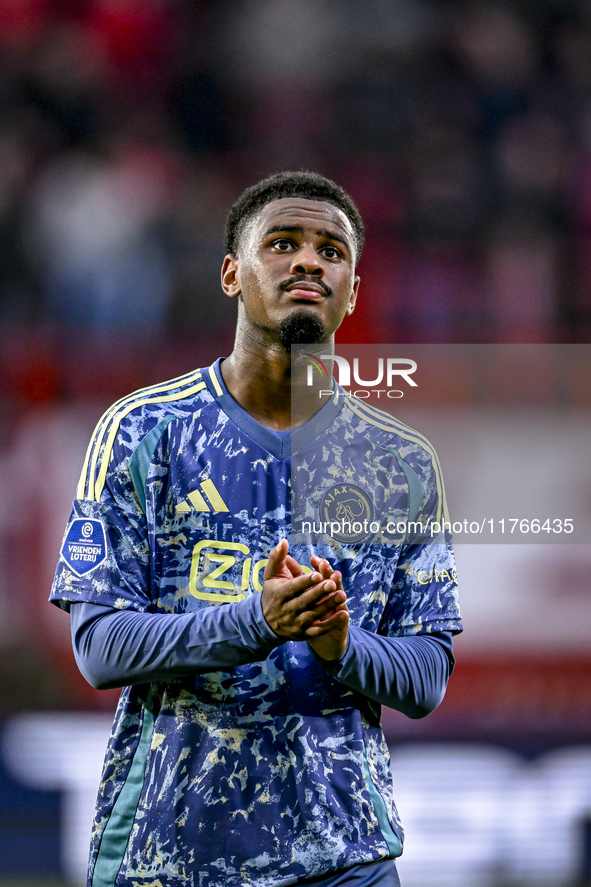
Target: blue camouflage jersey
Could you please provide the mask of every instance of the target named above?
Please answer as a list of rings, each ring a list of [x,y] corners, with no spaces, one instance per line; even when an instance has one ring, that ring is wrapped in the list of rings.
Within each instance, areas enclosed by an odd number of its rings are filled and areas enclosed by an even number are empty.
[[[131,395],[116,403],[99,422],[87,452],[50,599],[65,609],[79,601],[155,614],[198,614],[238,625],[226,665],[123,689],[107,751],[94,824],[89,873],[91,887],[278,887],[361,863],[400,855],[403,837],[393,798],[388,751],[380,725],[380,704],[340,682],[304,642],[282,642],[265,623],[260,603],[264,568],[271,548],[287,535],[292,556],[307,570],[313,552],[342,572],[350,615],[350,648],[356,636],[379,639],[461,630],[452,547],[445,539],[408,531],[408,522],[427,526],[447,516],[439,462],[431,446],[421,435],[384,413],[346,396],[340,388],[308,423],[284,439],[251,418],[225,390],[218,364]]]

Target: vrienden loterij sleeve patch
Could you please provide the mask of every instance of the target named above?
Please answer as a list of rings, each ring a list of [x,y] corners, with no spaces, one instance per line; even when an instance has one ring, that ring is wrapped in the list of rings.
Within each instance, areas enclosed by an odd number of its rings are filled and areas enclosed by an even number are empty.
[[[102,563],[106,557],[106,539],[104,527],[100,520],[80,518],[74,520],[68,528],[61,551],[61,557],[76,575],[83,576],[90,572]]]

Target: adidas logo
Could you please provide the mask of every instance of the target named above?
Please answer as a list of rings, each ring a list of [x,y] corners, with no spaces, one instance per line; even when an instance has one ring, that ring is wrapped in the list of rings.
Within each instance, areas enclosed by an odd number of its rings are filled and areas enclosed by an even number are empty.
[[[198,512],[211,512],[215,513],[228,512],[229,510],[220,493],[211,479],[207,479],[199,484],[201,491],[198,489],[193,490],[187,497],[187,498],[176,506],[175,510],[177,514],[182,514],[189,513],[193,509]],[[203,493],[206,497],[210,504],[205,500]]]

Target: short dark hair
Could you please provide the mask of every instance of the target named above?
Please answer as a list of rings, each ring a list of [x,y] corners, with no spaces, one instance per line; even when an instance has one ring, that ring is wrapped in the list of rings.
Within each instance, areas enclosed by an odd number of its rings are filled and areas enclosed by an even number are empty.
[[[358,261],[364,244],[364,225],[359,212],[351,197],[335,182],[317,173],[303,171],[283,171],[272,175],[245,190],[231,208],[226,220],[224,235],[224,243],[227,254],[237,255],[241,236],[248,221],[270,202],[284,198],[295,197],[328,202],[342,210],[351,223],[354,232],[356,251],[356,261]]]

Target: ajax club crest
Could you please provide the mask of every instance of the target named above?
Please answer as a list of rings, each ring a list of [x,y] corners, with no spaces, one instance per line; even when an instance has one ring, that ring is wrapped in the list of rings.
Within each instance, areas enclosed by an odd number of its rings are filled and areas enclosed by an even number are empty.
[[[361,489],[353,484],[345,483],[340,483],[332,486],[323,496],[320,507],[321,521],[326,524],[326,532],[337,541],[344,543],[355,543],[362,540],[371,532],[370,527],[373,516],[373,508],[369,496]]]

